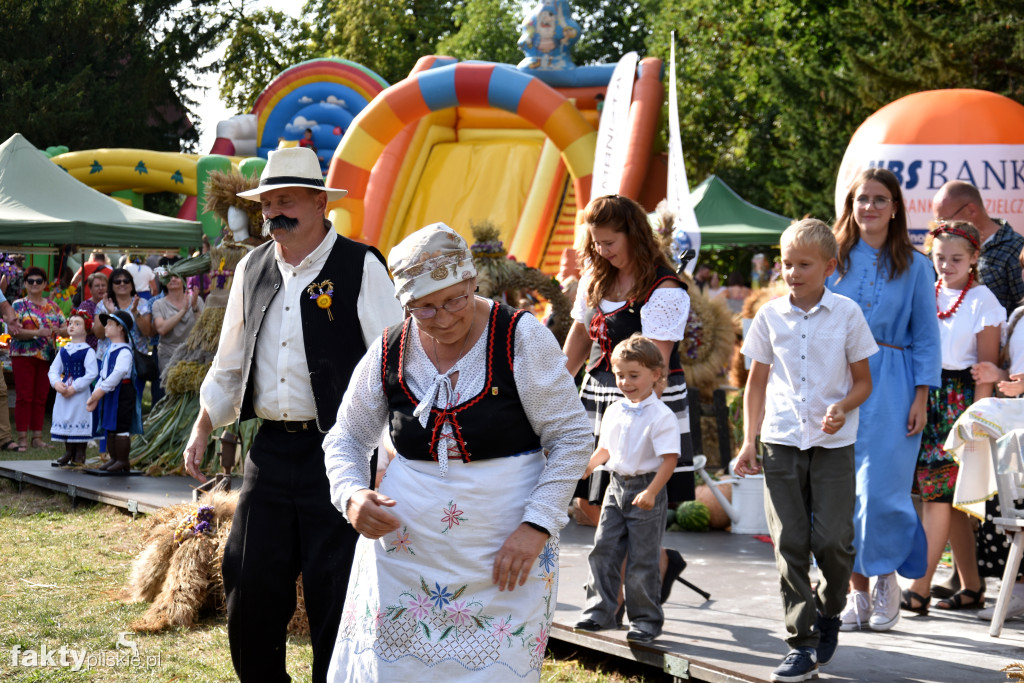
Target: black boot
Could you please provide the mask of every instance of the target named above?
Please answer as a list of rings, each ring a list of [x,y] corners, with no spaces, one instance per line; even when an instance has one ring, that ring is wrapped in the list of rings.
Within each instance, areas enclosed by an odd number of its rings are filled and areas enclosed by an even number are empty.
[[[74,444],[68,442],[65,446],[65,454],[60,458],[52,463],[51,464],[55,466],[62,467],[69,465],[72,461],[74,457]]]
[[[73,464],[78,465],[83,465],[86,459],[87,443],[75,443],[73,452]]]
[[[130,436],[124,435],[116,435],[118,436],[108,437],[108,448],[112,457],[112,464],[105,471],[112,473],[129,473],[131,469],[130,458]]]

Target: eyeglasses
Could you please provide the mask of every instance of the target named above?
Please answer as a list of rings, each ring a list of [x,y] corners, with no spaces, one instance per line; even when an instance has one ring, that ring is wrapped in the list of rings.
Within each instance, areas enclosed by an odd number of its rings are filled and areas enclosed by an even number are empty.
[[[111,284],[115,285],[119,285],[130,284],[132,280],[124,279],[119,279],[115,280],[111,280]]]
[[[962,205],[955,211],[947,217],[945,217],[941,220],[951,220],[967,207],[971,202],[970,200]]]
[[[453,298],[447,301],[440,307],[449,313],[455,313],[466,308],[471,294],[468,294]],[[430,319],[436,316],[439,308],[432,306],[426,306],[424,307],[407,307],[407,311],[416,318],[422,320]]]
[[[46,281],[42,278],[38,278],[32,277],[30,278],[26,278],[25,283],[32,285],[39,285],[44,283]]]
[[[862,208],[870,206],[877,210],[885,210],[890,204],[895,202],[892,198],[881,196],[870,197],[866,195],[860,195],[854,200],[857,206]]]

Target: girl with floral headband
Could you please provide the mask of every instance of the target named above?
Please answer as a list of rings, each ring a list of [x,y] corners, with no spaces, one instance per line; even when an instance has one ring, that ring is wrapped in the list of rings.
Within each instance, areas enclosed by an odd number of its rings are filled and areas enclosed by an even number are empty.
[[[979,575],[975,557],[975,541],[970,521],[965,514],[951,508],[959,467],[943,445],[954,422],[975,400],[991,396],[994,390],[991,382],[974,383],[970,367],[979,362],[993,362],[998,356],[1001,327],[1005,320],[1005,310],[990,290],[978,282],[977,265],[980,248],[980,235],[971,223],[963,221],[941,221],[933,224],[926,245],[938,277],[935,287],[936,309],[939,321],[943,370],[941,388],[930,393],[927,422],[923,435],[915,479],[923,504],[922,519],[928,541],[928,568],[925,576],[917,579],[903,594],[902,608],[922,614],[928,611],[931,580],[947,541],[951,544],[962,589],[935,605],[940,609],[976,609],[984,605],[985,586]]]

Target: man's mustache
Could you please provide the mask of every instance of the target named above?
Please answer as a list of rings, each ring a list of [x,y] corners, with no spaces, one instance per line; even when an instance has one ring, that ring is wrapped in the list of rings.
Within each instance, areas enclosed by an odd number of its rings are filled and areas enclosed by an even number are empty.
[[[279,215],[264,221],[263,227],[263,235],[270,238],[273,230],[280,230],[290,231],[295,229],[299,223],[298,219],[289,217],[284,215]]]

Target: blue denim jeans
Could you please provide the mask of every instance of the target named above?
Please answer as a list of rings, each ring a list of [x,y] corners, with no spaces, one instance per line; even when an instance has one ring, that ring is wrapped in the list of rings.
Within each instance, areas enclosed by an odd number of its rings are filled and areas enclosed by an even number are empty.
[[[664,488],[657,495],[654,507],[650,510],[643,510],[632,504],[633,499],[651,483],[656,473],[652,472],[631,477],[613,474],[604,498],[594,546],[589,556],[590,575],[588,580],[583,618],[591,619],[605,628],[614,628],[623,558],[627,558],[624,588],[626,613],[632,627],[657,636],[661,634],[664,618],[660,600],[661,581],[659,569],[660,552],[667,514],[667,494]]]

